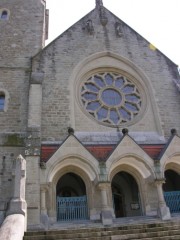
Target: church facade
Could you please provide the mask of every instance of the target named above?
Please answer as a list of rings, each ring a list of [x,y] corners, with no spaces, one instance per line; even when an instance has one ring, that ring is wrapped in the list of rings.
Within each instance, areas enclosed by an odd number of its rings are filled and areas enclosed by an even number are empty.
[[[27,204],[26,216],[28,228],[48,228],[51,224],[79,220],[101,221],[105,225],[111,225],[116,218],[143,216],[157,216],[164,220],[170,219],[172,214],[180,212],[179,204],[180,198],[180,127],[180,79],[177,66],[162,53],[125,23],[103,6],[103,2],[96,0],[96,8],[89,13],[63,33],[45,48],[44,43],[48,34],[48,13],[44,0],[17,0],[15,5],[13,0],[0,1],[0,27],[1,31],[0,46],[0,216],[1,223],[8,213],[9,203],[13,197],[15,187],[14,164],[20,154],[26,161],[26,189],[25,200]]]

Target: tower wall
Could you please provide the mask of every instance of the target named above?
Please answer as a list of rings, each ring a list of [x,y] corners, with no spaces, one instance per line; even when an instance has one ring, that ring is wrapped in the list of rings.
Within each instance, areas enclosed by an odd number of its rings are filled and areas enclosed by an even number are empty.
[[[47,31],[46,26],[46,19],[47,15],[46,8],[46,4],[44,0],[0,0],[0,30],[1,34],[0,41],[0,96],[5,96],[4,105],[0,110],[0,180],[1,184],[0,193],[0,222],[4,218],[8,203],[12,196],[14,183],[14,179],[12,174],[13,170],[13,163],[19,154],[25,155],[25,150],[28,109],[29,93],[29,85],[31,73],[31,57],[37,54],[44,46]]]

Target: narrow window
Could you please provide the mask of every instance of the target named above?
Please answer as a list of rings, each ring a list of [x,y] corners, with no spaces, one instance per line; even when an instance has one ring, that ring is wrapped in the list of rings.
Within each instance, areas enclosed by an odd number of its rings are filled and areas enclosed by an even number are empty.
[[[0,111],[3,111],[4,110],[5,102],[5,96],[2,92],[0,95]]]
[[[4,10],[1,15],[1,19],[8,19],[8,12],[5,10]]]

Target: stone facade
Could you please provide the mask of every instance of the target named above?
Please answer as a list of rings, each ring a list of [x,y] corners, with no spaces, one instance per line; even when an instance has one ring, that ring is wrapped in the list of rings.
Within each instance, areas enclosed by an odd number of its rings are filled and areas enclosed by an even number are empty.
[[[121,20],[115,16],[104,7],[102,1],[96,1],[96,8],[62,34],[45,48],[44,43],[48,33],[47,24],[48,13],[43,0],[17,0],[16,4],[10,0],[0,2],[0,15],[5,9],[8,18],[0,18],[0,26],[3,30],[1,34],[0,45],[0,98],[2,94],[2,108],[0,112],[0,218],[2,222],[8,210],[8,204],[13,196],[15,183],[13,175],[13,163],[20,153],[26,160],[26,183],[27,223],[28,228],[47,228],[58,221],[59,214],[57,204],[59,198],[77,198],[83,196],[87,196],[87,213],[86,218],[92,221],[102,221],[104,225],[111,225],[115,218],[131,216],[158,216],[164,219],[170,219],[170,212],[164,198],[165,176],[169,186],[174,184],[168,183],[171,173],[175,179],[180,172],[180,139],[178,135],[180,131],[180,96],[176,83],[180,81],[177,66],[157,49],[152,48],[151,44]],[[175,183],[169,191],[179,191],[179,186]],[[67,208],[63,208],[63,216],[67,217]],[[99,103],[100,101],[103,113],[100,113]],[[69,219],[78,221],[80,217]]]

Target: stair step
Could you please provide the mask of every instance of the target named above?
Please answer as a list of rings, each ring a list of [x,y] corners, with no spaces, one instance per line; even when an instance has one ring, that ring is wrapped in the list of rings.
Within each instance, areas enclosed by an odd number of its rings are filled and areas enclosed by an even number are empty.
[[[158,237],[153,237],[153,240],[180,240],[180,235],[175,235],[177,236],[172,236]],[[152,238],[143,238],[143,240],[152,240]],[[139,240],[139,238],[135,238],[137,239],[133,239],[135,240]]]
[[[42,240],[49,239],[47,240],[70,239],[92,239],[97,238],[102,239],[106,239],[117,240],[122,239],[120,240],[133,239],[140,239],[149,238],[153,239],[159,237],[163,237],[176,236],[180,234],[180,231],[178,230],[173,230],[169,231],[164,231],[156,232],[158,231],[152,232],[147,232],[123,234],[117,234],[113,232],[109,232],[103,233],[105,232],[93,233],[88,233],[90,234],[83,233],[79,233],[79,234],[74,236],[71,234],[66,234],[62,235],[60,234],[48,235],[50,234],[45,235],[33,236],[25,237],[26,240]]]
[[[106,231],[104,232],[111,231],[130,231],[143,230],[151,231],[154,229],[160,230],[165,228],[168,229],[179,229],[180,225],[180,223],[165,223],[163,224],[145,224],[122,226],[117,227],[97,228],[86,228],[72,229],[56,230],[42,231],[34,232],[36,231],[31,232],[27,232],[26,231],[25,236],[40,235],[53,234],[66,234],[67,232],[71,232],[71,234],[74,234],[84,232],[88,233],[89,232],[93,232]]]
[[[73,237],[79,236],[83,234],[88,236],[89,235],[97,235],[101,234],[101,236],[111,235],[113,233],[114,235],[118,235],[129,234],[129,232],[134,233],[132,234],[139,233],[143,233],[159,232],[163,231],[165,228],[167,232],[169,229],[170,231],[175,230],[179,230],[179,225],[172,225],[174,226],[158,227],[146,227],[142,228],[126,229],[125,230],[116,228],[112,229],[113,228],[107,229],[98,229],[98,232],[97,229],[88,229],[74,230],[70,232],[69,230],[59,231],[54,231],[40,232],[36,232],[26,233],[25,235],[26,237],[31,236],[43,236],[50,235],[48,236],[55,235],[60,235],[65,237],[66,234],[67,238],[66,236],[67,239],[69,236],[75,236]]]
[[[150,223],[145,223],[121,225],[116,225],[112,227],[99,227],[101,226],[96,227],[96,225],[89,227],[87,226],[83,228],[77,226],[79,225],[74,225],[74,228],[69,228],[57,230],[42,231],[34,232],[29,232],[25,233],[24,240],[135,240],[139,239],[148,240],[167,240],[176,239],[180,240],[180,219],[177,221],[158,222]]]

